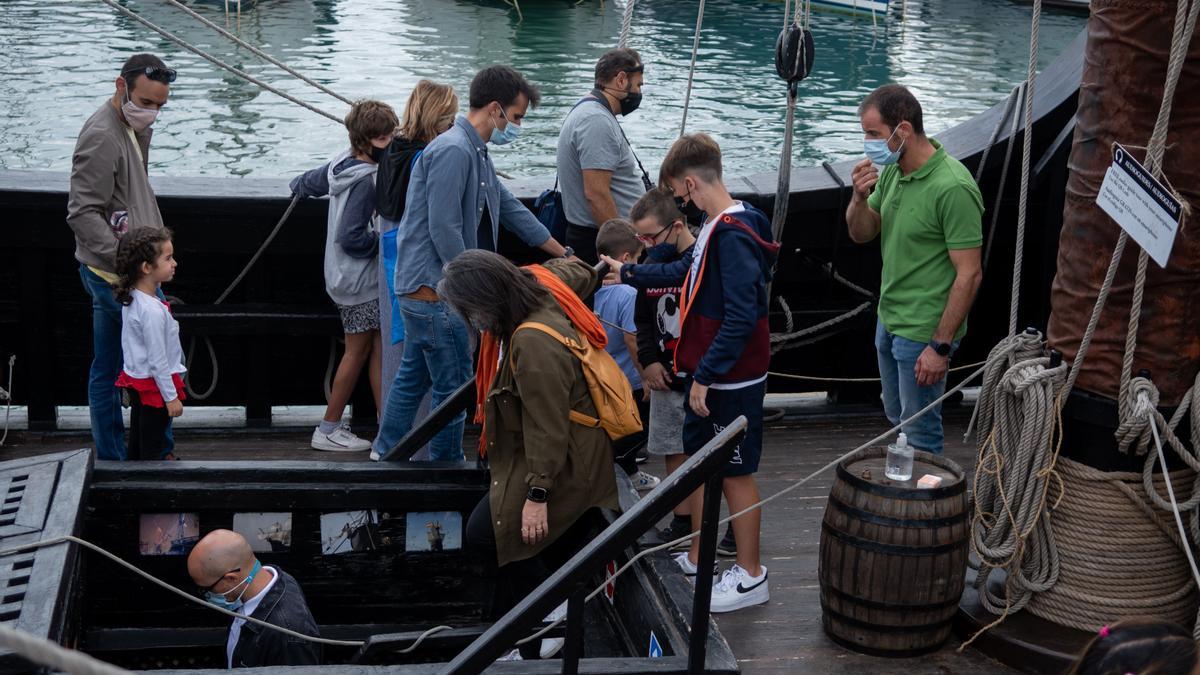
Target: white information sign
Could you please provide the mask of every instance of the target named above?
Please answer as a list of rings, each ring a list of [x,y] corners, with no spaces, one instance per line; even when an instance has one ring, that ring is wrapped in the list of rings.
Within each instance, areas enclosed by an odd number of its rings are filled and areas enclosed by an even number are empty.
[[[1166,267],[1179,225],[1182,211],[1179,201],[1119,144],[1114,144],[1114,162],[1107,170],[1097,197],[1097,205],[1136,241],[1160,267]]]

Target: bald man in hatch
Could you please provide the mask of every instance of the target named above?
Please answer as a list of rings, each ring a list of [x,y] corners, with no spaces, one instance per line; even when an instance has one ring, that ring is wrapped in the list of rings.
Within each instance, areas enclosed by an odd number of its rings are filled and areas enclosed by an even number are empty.
[[[196,585],[202,589],[208,603],[310,636],[319,636],[318,628],[309,610],[300,587],[293,577],[273,566],[262,566],[246,540],[238,533],[227,530],[214,530],[200,540],[188,556],[187,565],[189,574]],[[291,665],[318,665],[321,657],[320,645],[241,619],[234,619],[229,632],[226,648],[228,668]]]

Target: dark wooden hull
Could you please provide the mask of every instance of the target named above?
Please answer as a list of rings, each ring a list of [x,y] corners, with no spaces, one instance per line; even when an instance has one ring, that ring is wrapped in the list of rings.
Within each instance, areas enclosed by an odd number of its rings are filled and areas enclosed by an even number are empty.
[[[260,261],[216,315],[207,307],[236,276],[285,210],[289,195],[284,179],[214,179],[156,177],[153,181],[165,220],[175,231],[180,270],[167,292],[180,299],[185,346],[191,335],[209,334],[220,363],[220,380],[208,404],[245,405],[251,423],[269,423],[271,405],[324,403],[323,378],[333,338],[341,334],[335,311],[324,292],[321,261],[327,211],[324,201],[302,201]],[[31,428],[54,427],[54,406],[86,404],[86,378],[91,354],[89,301],[80,285],[70,229],[65,224],[67,177],[65,173],[0,171],[0,286],[11,291],[0,295],[0,353],[17,353],[16,402],[29,406]],[[879,245],[855,246],[848,238],[842,217],[852,161],[830,166],[801,168],[792,173],[787,225],[773,293],[791,305],[797,330],[836,317],[871,299],[832,279],[830,269],[861,287],[877,293],[880,268]],[[1081,69],[1082,33],[1039,78],[1034,104],[1033,158],[1037,165],[1032,184],[1020,314],[1023,324],[1045,326],[1061,221],[1067,155]],[[1006,329],[1020,160],[1018,146],[999,205],[1000,217],[990,264],[957,362],[980,360]],[[872,339],[874,312],[865,311],[773,357],[773,371],[824,377],[870,377],[877,374]],[[973,169],[979,161],[1006,107],[1003,101],[971,120],[937,135],[949,151]],[[734,195],[772,212],[777,175],[773,172],[730,179]],[[878,386],[771,379],[771,391],[832,390],[840,400],[876,398]],[[988,229],[1004,157],[1003,144],[990,152],[981,185],[989,209],[984,222]],[[203,344],[197,346],[192,375],[198,388],[206,388],[213,372]],[[550,179],[513,181],[512,191],[527,203],[551,183]],[[365,423],[375,421],[364,381],[355,410]],[[530,254],[502,235],[502,248],[516,257],[529,260]],[[778,302],[772,302],[772,330],[782,331],[785,323]],[[999,141],[1009,140],[1006,123]]]

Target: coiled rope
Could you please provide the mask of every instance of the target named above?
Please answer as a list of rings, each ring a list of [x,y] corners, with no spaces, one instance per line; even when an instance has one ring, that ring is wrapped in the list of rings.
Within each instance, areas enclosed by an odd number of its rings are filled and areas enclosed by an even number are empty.
[[[1065,459],[1059,461],[1057,447],[1050,449],[1048,440],[1030,446],[1031,438],[1004,456],[987,457],[986,451],[998,452],[991,434],[981,442],[976,479],[977,520],[972,542],[982,559],[978,584],[983,605],[1001,617],[978,632],[959,649],[1027,603],[1031,612],[1065,625],[1091,630],[1118,617],[1145,613],[1144,603],[1178,619],[1178,607],[1186,607],[1184,624],[1196,608],[1195,591],[1200,581],[1179,512],[1200,505],[1200,459],[1185,449],[1172,429],[1194,404],[1195,384],[1168,425],[1157,409],[1158,392],[1146,378],[1130,378],[1145,281],[1147,253],[1143,250],[1139,257],[1122,369],[1117,442],[1122,449],[1146,452],[1151,438],[1157,441],[1159,427],[1189,469],[1166,478],[1165,458],[1160,458],[1168,499],[1162,499],[1155,484],[1153,455],[1148,457],[1138,486],[1136,474],[1104,473]],[[1147,168],[1159,177],[1172,101],[1200,4],[1179,0],[1164,96],[1147,151]],[[1010,313],[1010,329],[1015,330],[1019,293],[1030,153],[1033,82],[1040,0],[1035,1],[1026,97],[1026,123],[1018,231]],[[1122,229],[1080,346],[1065,382],[1050,408],[1056,419],[1079,374],[1114,279],[1128,236]],[[1014,505],[1002,499],[1011,532],[994,513],[996,495],[1008,497],[1002,483],[1028,480],[1029,453],[1043,456],[1034,462],[1043,497]],[[1003,607],[986,586],[986,574],[999,566],[1010,572]],[[1179,505],[1172,483],[1192,481],[1192,496]],[[1172,513],[1180,529],[1177,535],[1153,507]],[[1177,565],[1179,547],[1191,563],[1191,575]],[[1097,504],[1109,527],[1097,528]],[[1119,524],[1120,537],[1114,534],[1113,521],[1131,518],[1133,522]],[[1044,418],[1037,401],[1031,401],[1029,412]],[[981,401],[993,394],[986,380]],[[1193,537],[1200,527],[1193,513]],[[1195,636],[1200,639],[1200,621],[1195,621]],[[1056,506],[1046,509],[1047,494]],[[975,413],[982,416],[987,407],[980,405]],[[1193,442],[1200,441],[1200,434],[1193,429]],[[995,550],[985,546],[999,541]],[[1033,524],[1022,531],[1020,523]]]
[[[1047,517],[1047,491],[1054,480],[1061,423],[1058,402],[1062,395],[1068,366],[1043,356],[1042,336],[1034,331],[1007,337],[992,350],[986,363],[984,381],[971,426],[978,425],[979,446],[975,474],[974,497],[975,510],[971,536],[971,548],[980,561],[975,583],[982,605],[991,613],[1001,615],[992,625],[1025,607],[1035,593],[1047,590],[1057,582],[1061,564]],[[1007,574],[1004,596],[997,596],[987,584],[992,571],[1002,568]]]
[[[116,0],[99,0],[118,12],[138,22],[167,39],[221,68],[230,72],[261,88],[342,125],[342,119],[280,90],[196,47],[119,4]]]

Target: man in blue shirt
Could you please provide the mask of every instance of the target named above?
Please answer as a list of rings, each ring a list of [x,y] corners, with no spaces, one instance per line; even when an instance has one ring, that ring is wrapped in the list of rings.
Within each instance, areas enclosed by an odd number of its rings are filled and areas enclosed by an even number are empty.
[[[524,242],[553,256],[570,255],[499,180],[485,144],[504,145],[516,139],[528,108],[541,100],[537,88],[510,66],[495,65],[478,72],[470,84],[468,114],[458,117],[453,127],[428,144],[413,168],[397,239],[397,257],[394,290],[398,298],[406,336],[405,351],[381,416],[379,433],[372,445],[371,459],[380,459],[410,431],[421,400],[429,391],[434,408],[472,377],[472,361],[466,323],[439,299],[434,289],[442,277],[442,266],[467,249],[480,248],[494,250],[501,224]],[[440,432],[429,445],[432,460],[461,461],[465,413]]]

